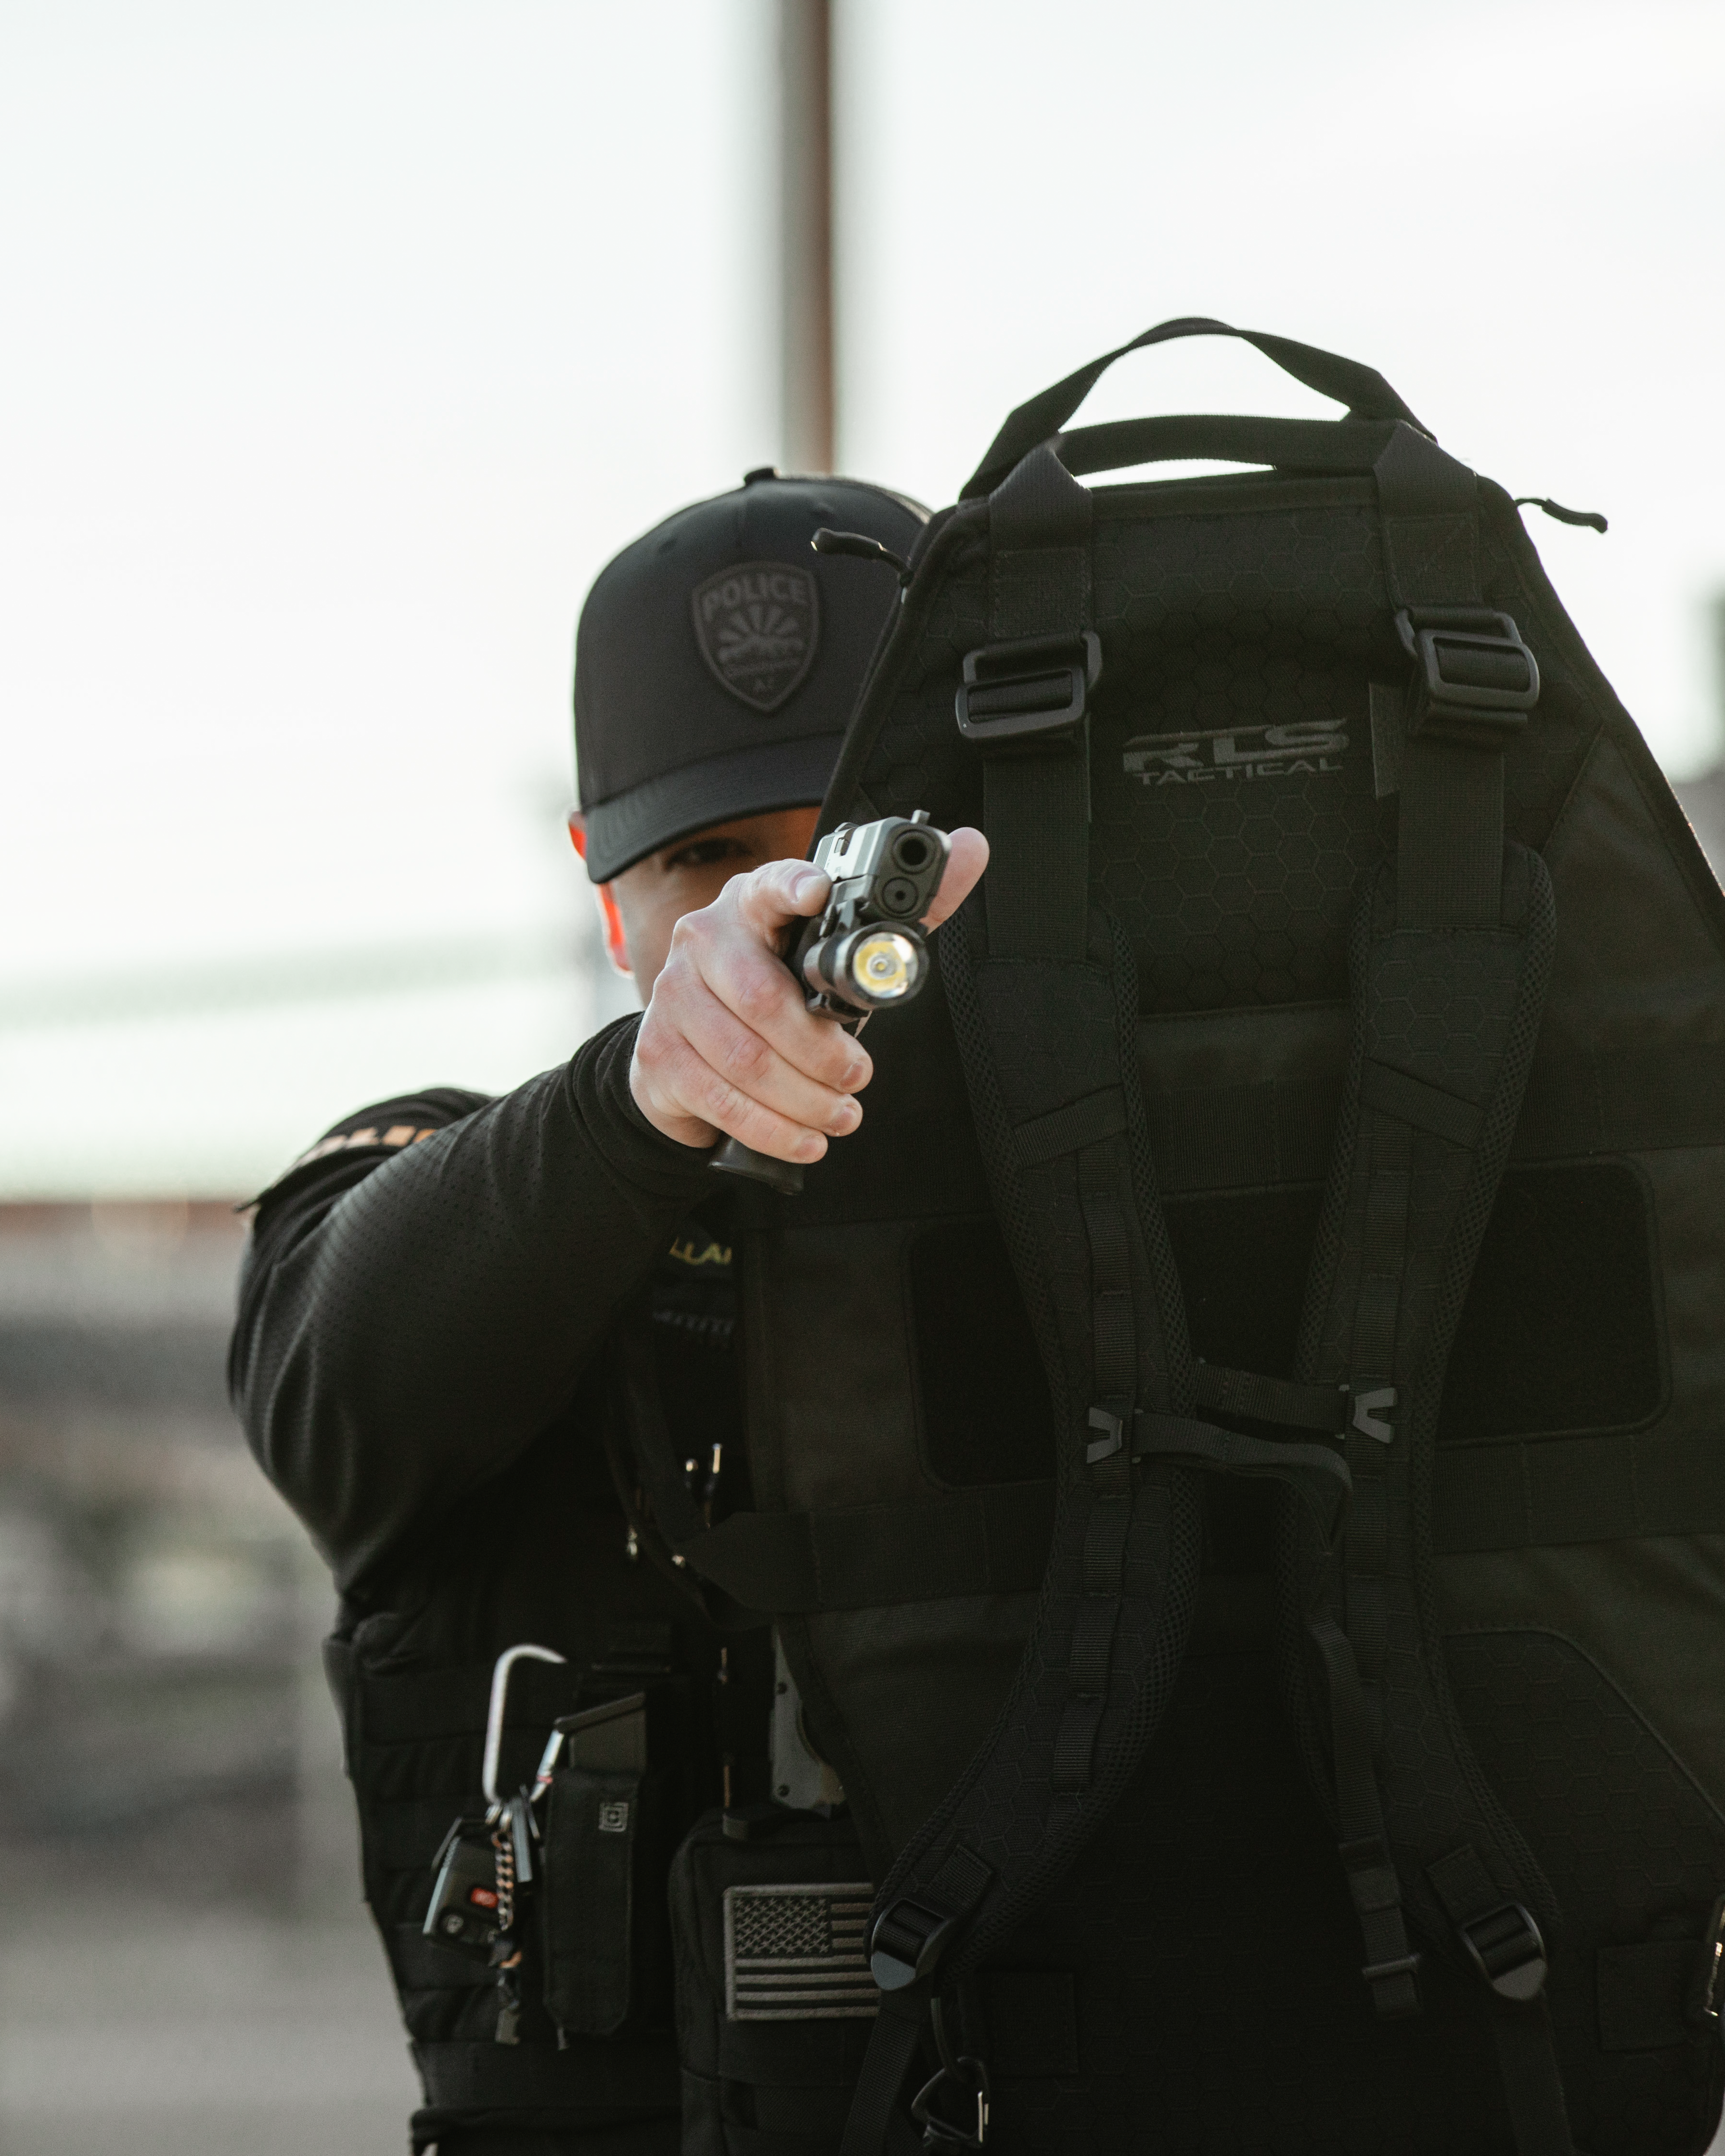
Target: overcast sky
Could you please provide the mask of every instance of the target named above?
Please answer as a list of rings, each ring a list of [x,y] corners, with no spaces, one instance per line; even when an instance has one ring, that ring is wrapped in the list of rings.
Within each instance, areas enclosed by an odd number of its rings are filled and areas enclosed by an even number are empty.
[[[426,1081],[505,1087],[567,1052],[603,1009],[570,952],[587,902],[561,831],[572,788],[567,708],[572,622],[586,582],[638,530],[777,453],[771,129],[772,25],[766,0],[9,0],[0,13],[0,691],[8,776],[0,807],[0,1195],[249,1188],[350,1106]],[[1124,0],[840,0],[842,460],[936,503],[952,497],[1009,406],[1096,352],[1170,314],[1209,312],[1345,351],[1377,365],[1454,452],[1511,486],[1608,513],[1608,538],[1531,521],[1560,592],[1669,769],[1692,771],[1717,752],[1720,703],[1702,624],[1725,573],[1719,403],[1725,14],[1717,5],[1217,1],[1200,10]],[[1091,417],[1154,409],[1327,409],[1246,351],[1208,343],[1134,357],[1092,400]]]

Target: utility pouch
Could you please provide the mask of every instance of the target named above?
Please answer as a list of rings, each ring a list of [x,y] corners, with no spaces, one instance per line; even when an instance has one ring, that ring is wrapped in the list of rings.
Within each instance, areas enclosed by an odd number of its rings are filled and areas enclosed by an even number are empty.
[[[555,1725],[562,1738],[562,1762],[549,1774],[543,1830],[542,1911],[546,2010],[560,2030],[573,2036],[612,2037],[667,2025],[671,2012],[671,1957],[664,1891],[667,1870],[685,1816],[683,1743],[688,1717],[685,1684],[674,1680],[564,1717]]]
[[[677,2035],[683,2084],[683,2156],[832,2156],[878,2009],[879,1994],[870,1974],[865,1936],[873,1896],[855,1831],[848,1817],[827,1820],[762,1805],[744,1815],[711,1813],[699,1820],[675,1856],[670,1876],[670,1922],[675,1963]]]

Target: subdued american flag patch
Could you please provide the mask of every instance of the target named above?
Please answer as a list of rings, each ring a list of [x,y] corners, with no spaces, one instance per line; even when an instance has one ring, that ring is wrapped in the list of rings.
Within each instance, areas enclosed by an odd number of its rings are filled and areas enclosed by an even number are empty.
[[[874,1889],[865,1883],[732,1887],[723,1896],[726,2015],[732,2020],[784,2020],[873,2017],[878,2011],[879,1993],[870,1971],[865,1948]]]

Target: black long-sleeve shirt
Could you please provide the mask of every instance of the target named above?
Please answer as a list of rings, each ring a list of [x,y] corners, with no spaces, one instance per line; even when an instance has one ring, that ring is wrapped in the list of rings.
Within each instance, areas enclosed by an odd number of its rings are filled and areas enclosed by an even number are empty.
[[[235,1399],[259,1463],[310,1528],[345,1595],[372,1603],[415,1563],[416,1553],[572,1409],[608,1327],[711,1185],[702,1153],[667,1140],[641,1117],[628,1087],[636,1019],[628,1019],[595,1037],[569,1062],[493,1101],[448,1089],[385,1103],[347,1120],[263,1197],[242,1281],[229,1375]]]

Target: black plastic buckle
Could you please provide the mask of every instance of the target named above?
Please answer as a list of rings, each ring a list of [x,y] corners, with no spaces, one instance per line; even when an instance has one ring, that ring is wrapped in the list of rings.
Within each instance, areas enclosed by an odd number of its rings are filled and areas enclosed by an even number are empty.
[[[1507,1903],[1458,1927],[1461,1939],[1482,1978],[1500,1998],[1517,2005],[1530,2004],[1543,1992],[1548,1968],[1544,1943],[1536,1920],[1522,1904]]]
[[[1399,1396],[1394,1387],[1381,1386],[1368,1390],[1351,1390],[1350,1428],[1386,1445],[1394,1442],[1394,1424],[1384,1418],[1383,1410],[1396,1409]]]
[[[903,1989],[933,1970],[955,1921],[909,1900],[894,1903],[876,1922],[870,1939],[870,1969],[878,1987],[884,1991]]]
[[[991,2102],[991,2087],[986,2063],[974,2057],[960,2056],[950,2066],[943,2065],[922,2089],[911,2104],[911,2117],[924,2128],[923,2144],[925,2151],[954,2149],[981,2150],[986,2146]],[[973,2123],[955,2124],[932,2110],[933,2099],[950,2083],[973,2107]]]
[[[1088,694],[1102,671],[1100,639],[1092,630],[1006,641],[972,650],[963,660],[963,682],[956,693],[955,707],[958,729],[965,739],[983,745],[1073,737],[1086,715]]]
[[[1461,607],[1403,608],[1394,616],[1398,634],[1416,670],[1405,723],[1409,739],[1425,732],[1489,747],[1502,747],[1504,738],[1521,731],[1538,701],[1541,685],[1538,664],[1512,617],[1493,609]]]
[[[1123,1448],[1127,1427],[1132,1418],[1132,1409],[1128,1401],[1118,1400],[1091,1407],[1087,1414],[1087,1428],[1101,1434],[1086,1444],[1086,1463],[1093,1466],[1120,1452]]]

